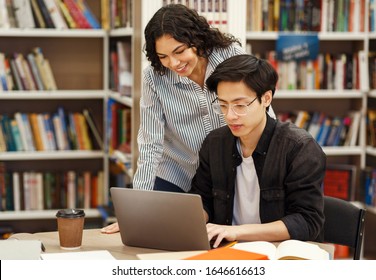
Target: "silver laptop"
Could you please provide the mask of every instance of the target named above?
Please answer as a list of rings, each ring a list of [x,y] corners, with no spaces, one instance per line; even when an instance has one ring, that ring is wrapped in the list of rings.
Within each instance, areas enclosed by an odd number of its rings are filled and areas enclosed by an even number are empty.
[[[125,245],[129,246],[142,247],[173,251],[209,250],[210,246],[207,235],[205,219],[204,220],[202,201],[199,195],[158,191],[139,190],[126,188],[112,187],[110,189],[116,217],[118,222],[122,241]]]

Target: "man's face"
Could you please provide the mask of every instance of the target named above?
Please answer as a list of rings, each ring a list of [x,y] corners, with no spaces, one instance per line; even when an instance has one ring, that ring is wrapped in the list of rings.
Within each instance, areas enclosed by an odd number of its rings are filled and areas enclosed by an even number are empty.
[[[265,94],[262,98],[261,102],[258,100],[255,92],[247,87],[243,82],[233,82],[223,81],[218,84],[217,91],[218,101],[221,106],[226,121],[230,129],[234,135],[241,138],[254,135],[260,136],[265,126],[266,118],[265,109],[266,111],[266,104],[270,104],[264,102],[265,98]]]

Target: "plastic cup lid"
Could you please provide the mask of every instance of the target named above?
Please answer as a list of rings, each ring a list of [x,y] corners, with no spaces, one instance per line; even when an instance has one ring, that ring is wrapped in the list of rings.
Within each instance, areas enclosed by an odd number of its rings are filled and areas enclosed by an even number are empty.
[[[85,215],[85,214],[84,210],[80,209],[62,209],[57,212],[56,217],[61,218],[75,218],[84,217]]]

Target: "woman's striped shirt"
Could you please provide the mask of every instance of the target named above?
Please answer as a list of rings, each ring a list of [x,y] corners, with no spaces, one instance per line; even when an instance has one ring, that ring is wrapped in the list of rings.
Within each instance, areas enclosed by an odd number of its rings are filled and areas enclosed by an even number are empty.
[[[191,181],[198,166],[198,154],[203,141],[210,131],[226,124],[224,119],[213,112],[211,102],[216,98],[216,94],[207,90],[206,85],[202,88],[187,77],[182,77],[169,70],[162,76],[154,72],[152,67],[148,66],[144,71],[143,91],[140,102],[140,126],[138,136],[139,156],[137,170],[134,176],[133,188],[152,190],[156,176],[175,184],[185,191],[190,189]],[[227,48],[214,50],[208,59],[205,81],[211,74],[219,63],[232,56],[246,53],[240,46],[234,44]]]

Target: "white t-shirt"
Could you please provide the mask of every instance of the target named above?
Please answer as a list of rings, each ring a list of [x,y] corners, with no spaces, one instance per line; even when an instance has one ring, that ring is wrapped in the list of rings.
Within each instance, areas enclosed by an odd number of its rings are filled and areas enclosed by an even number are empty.
[[[232,225],[251,224],[261,224],[259,210],[260,192],[259,183],[252,156],[244,158],[241,150],[239,140],[237,144],[240,153],[243,159],[242,164],[237,167],[237,173],[235,187],[234,205],[233,214],[233,218]]]

